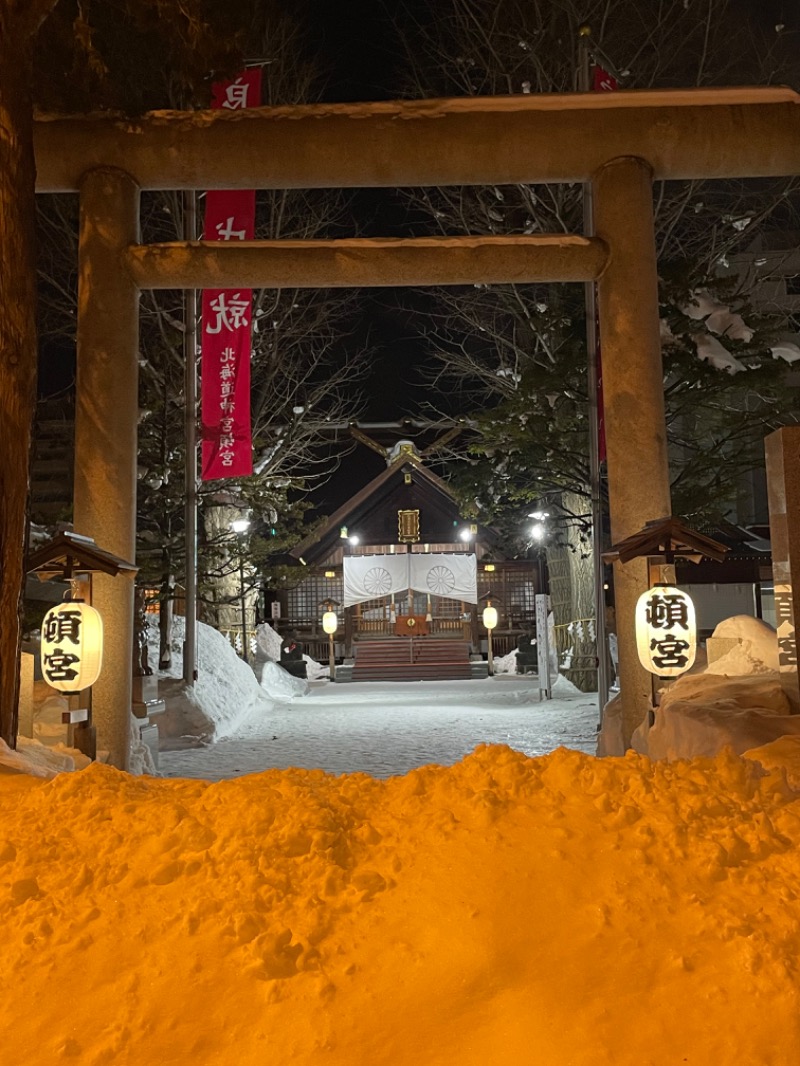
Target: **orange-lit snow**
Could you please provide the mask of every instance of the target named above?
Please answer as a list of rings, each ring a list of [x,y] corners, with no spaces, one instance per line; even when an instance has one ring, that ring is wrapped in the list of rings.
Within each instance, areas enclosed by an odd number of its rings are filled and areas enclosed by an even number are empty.
[[[800,1055],[798,952],[800,942],[800,794],[789,790],[783,773],[727,753],[712,760],[652,764],[641,756],[599,760],[563,749],[538,760],[497,747],[483,748],[452,768],[430,767],[383,781],[362,775],[328,776],[319,771],[273,771],[216,784],[130,777],[100,764],[44,783],[26,775],[0,775],[1,1062],[12,1064],[255,1066],[322,1063],[338,1066],[612,1066],[790,1066]]]

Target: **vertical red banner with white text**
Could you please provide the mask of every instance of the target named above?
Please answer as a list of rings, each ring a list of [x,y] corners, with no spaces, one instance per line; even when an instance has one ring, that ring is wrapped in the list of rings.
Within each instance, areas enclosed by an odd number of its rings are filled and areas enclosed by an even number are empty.
[[[250,368],[252,337],[252,289],[211,289],[202,292],[201,389],[202,451],[201,476],[204,481],[250,475],[253,469],[250,406]],[[250,190],[223,191],[213,190],[206,193],[203,237],[205,241],[253,239],[255,226],[255,192]],[[247,70],[231,81],[216,83],[212,88],[212,108],[230,110],[259,106],[261,97],[261,68]]]
[[[606,445],[604,407],[602,367],[602,356],[599,338],[599,323],[596,332],[597,339],[596,347],[597,392],[598,424],[598,460],[601,464],[606,458]],[[592,67],[592,90],[596,92],[607,92],[617,90],[618,82],[614,76],[596,64]]]

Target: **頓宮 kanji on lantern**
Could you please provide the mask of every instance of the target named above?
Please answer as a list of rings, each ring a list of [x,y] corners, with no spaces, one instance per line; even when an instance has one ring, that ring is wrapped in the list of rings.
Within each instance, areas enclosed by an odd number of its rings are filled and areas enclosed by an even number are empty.
[[[49,610],[43,620],[41,632],[41,656],[43,677],[52,687],[68,695],[76,695],[93,685],[99,676],[102,665],[103,645],[103,625],[99,612],[82,600],[69,598]]]
[[[674,678],[690,669],[694,662],[696,653],[697,633],[694,604],[687,593],[673,586],[658,584],[641,595],[637,603],[635,619],[638,655],[642,666],[651,673],[663,678]]]

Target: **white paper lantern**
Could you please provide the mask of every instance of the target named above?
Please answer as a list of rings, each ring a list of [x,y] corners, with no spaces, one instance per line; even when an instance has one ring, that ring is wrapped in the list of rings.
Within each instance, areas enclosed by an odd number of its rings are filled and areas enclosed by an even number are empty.
[[[78,693],[94,684],[101,670],[103,649],[103,626],[101,617],[97,610],[81,601],[66,601],[49,610],[45,616],[41,632],[41,655],[43,676],[49,685],[64,693]]]
[[[491,605],[484,608],[482,615],[483,624],[487,630],[492,630],[497,626],[498,620],[498,611]]]
[[[338,626],[338,619],[335,611],[330,610],[325,612],[322,617],[322,626],[325,633],[329,635],[335,634]]]
[[[657,585],[641,595],[637,603],[635,618],[638,656],[643,668],[662,678],[675,678],[690,669],[695,660],[697,639],[695,610],[690,595],[674,586]]]

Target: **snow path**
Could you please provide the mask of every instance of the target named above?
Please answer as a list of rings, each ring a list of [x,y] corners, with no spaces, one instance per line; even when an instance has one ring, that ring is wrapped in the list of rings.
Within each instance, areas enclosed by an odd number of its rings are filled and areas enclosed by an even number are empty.
[[[556,684],[553,700],[539,702],[537,682],[521,678],[501,677],[472,681],[344,684],[313,683],[309,695],[288,702],[276,702],[272,713],[251,715],[233,735],[207,747],[160,752],[161,775],[218,780],[269,769],[318,768],[331,773],[364,772],[380,778],[400,774],[429,763],[452,765],[480,744],[506,744],[532,757],[546,754],[561,746],[594,755],[596,748],[597,694],[582,694],[562,680]]]

